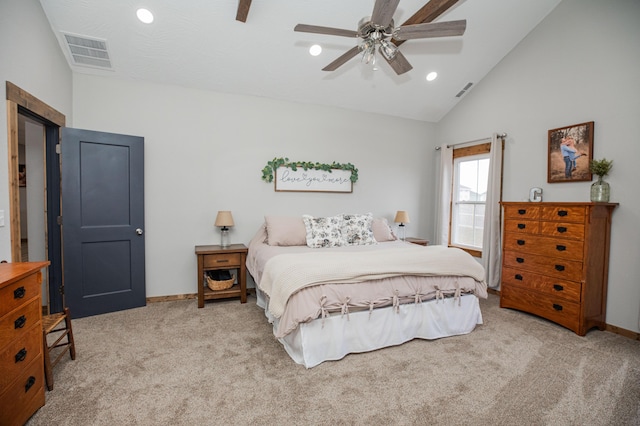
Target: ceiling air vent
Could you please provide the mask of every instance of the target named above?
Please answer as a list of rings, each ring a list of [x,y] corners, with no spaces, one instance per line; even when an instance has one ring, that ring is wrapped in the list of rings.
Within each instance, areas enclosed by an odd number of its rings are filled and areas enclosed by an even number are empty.
[[[474,83],[470,82],[466,84],[461,91],[456,94],[456,97],[459,98],[466,93],[473,84]]]
[[[107,48],[106,40],[103,40],[63,33],[65,40],[71,56],[72,60],[75,65],[86,66],[111,70],[112,66]]]

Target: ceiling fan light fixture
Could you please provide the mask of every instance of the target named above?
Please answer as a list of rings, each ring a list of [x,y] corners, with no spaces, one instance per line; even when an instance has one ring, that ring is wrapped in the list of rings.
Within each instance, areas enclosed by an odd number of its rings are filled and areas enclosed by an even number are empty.
[[[381,44],[380,49],[381,54],[389,61],[394,59],[398,51],[397,46],[387,40],[381,40],[380,43]]]

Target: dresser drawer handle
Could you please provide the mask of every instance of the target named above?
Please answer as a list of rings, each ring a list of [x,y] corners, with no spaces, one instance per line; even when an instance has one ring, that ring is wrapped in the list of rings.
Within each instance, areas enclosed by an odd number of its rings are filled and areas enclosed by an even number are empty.
[[[518,214],[522,215],[526,214],[526,209],[519,209],[518,212]]]
[[[230,261],[227,259],[219,259],[218,258],[217,263],[227,263]]]
[[[525,240],[517,240],[517,244],[521,246],[524,245],[525,245]]]
[[[564,233],[567,232],[567,228],[565,227],[557,227],[557,231],[560,233]]]
[[[26,291],[24,287],[22,286],[14,290],[14,299],[22,299],[26,295]]]
[[[563,271],[565,270],[565,266],[563,265],[555,265],[555,269],[558,271]]]
[[[523,281],[521,280],[523,280],[523,276],[520,274],[515,274],[514,278],[517,280]]]
[[[556,250],[560,251],[564,251],[566,250],[566,246],[562,245],[556,245]]]
[[[553,286],[554,290],[559,291],[563,291],[564,289],[564,287],[563,286],[558,284],[554,284]]]
[[[30,376],[27,380],[27,381],[25,385],[25,393],[29,391],[30,388],[35,384],[36,380],[37,379],[33,376]]]
[[[14,328],[17,329],[22,328],[25,326],[26,322],[26,317],[23,315],[14,321]]]
[[[559,210],[557,213],[558,216],[564,217],[568,215],[568,212],[564,210]]]
[[[15,356],[15,363],[21,362],[22,361],[26,358],[27,352],[26,348],[22,348]]]
[[[526,228],[526,224],[520,223],[517,224],[518,229],[524,229]]]
[[[561,311],[563,310],[563,306],[558,304],[553,304],[553,308],[557,311]]]
[[[519,257],[517,257],[516,260],[518,263],[524,263],[524,259]]]

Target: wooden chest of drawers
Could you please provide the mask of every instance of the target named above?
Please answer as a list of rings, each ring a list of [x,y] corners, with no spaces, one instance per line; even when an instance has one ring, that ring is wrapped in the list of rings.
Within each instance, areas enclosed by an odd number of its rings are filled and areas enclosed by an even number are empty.
[[[583,336],[590,328],[597,327],[602,330],[605,326],[611,215],[618,203],[529,203],[503,202],[504,216],[503,253],[500,301],[500,307],[522,310],[549,319]]]
[[[35,411],[45,404],[42,329],[41,321],[42,315],[41,290],[42,276],[40,270],[47,266],[50,262],[0,263],[0,425],[23,425]]]

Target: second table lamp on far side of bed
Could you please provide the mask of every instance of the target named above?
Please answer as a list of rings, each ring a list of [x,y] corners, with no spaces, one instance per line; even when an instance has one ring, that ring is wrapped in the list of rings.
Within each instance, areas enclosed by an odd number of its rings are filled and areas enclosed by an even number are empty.
[[[399,223],[398,227],[399,238],[404,241],[405,239],[405,224],[410,223],[409,216],[407,212],[405,211],[397,211],[394,221],[395,223]]]
[[[231,211],[218,211],[217,216],[215,222],[215,227],[220,227],[221,235],[221,247],[225,248],[230,246],[229,227],[234,226],[234,223]]]

